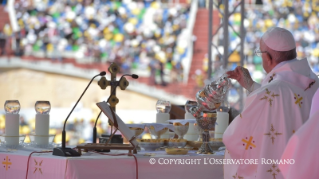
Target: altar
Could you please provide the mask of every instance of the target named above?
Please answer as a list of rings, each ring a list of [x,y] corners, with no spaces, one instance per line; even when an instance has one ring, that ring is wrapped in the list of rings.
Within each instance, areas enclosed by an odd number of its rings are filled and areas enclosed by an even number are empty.
[[[145,179],[193,179],[197,178],[206,179],[223,179],[223,165],[214,161],[217,159],[223,159],[224,155],[200,155],[195,153],[197,152],[192,150],[186,155],[167,155],[164,151],[144,152],[140,152],[134,156],[127,156],[127,153],[123,151],[112,151],[109,153],[102,153],[88,152],[79,157],[65,157],[53,156],[52,152],[44,153],[33,153],[27,150],[11,150],[13,151],[0,152],[1,167],[0,168],[0,179],[50,179],[88,179],[92,178],[97,179],[113,178],[124,179],[137,179],[136,170],[138,170],[138,179]]]

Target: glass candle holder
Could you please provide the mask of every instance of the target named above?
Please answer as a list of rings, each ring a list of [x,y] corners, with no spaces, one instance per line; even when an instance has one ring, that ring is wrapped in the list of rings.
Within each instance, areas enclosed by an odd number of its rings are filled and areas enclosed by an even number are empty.
[[[169,113],[171,109],[171,105],[170,101],[160,100],[158,100],[156,104],[156,109],[158,113]]]
[[[51,107],[50,102],[48,101],[37,101],[35,104],[35,109],[37,114],[49,114]]]
[[[6,100],[5,105],[4,103],[4,107],[6,114],[19,114],[20,108],[20,104],[18,100]]]

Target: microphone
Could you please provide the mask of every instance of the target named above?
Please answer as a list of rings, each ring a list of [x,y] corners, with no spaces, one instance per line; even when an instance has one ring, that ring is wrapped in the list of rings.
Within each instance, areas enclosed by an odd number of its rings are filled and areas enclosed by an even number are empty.
[[[96,119],[95,124],[93,130],[93,143],[96,143],[96,137],[97,139],[96,134],[97,136],[96,128],[97,122],[102,112],[102,110],[101,110]],[[125,76],[130,76],[134,79],[138,79],[138,75],[134,74],[125,74],[123,75],[122,75],[119,81],[121,81],[121,79]],[[111,92],[111,93],[107,100],[107,104],[109,101],[111,96],[115,94],[114,93],[116,89],[117,85]],[[117,127],[117,122],[115,117],[113,115],[114,122],[114,126]]]
[[[80,97],[75,104],[65,120],[64,123],[62,134],[62,147],[57,147],[53,149],[53,155],[60,156],[65,156],[69,157],[76,156],[80,156],[80,154],[76,151],[70,148],[66,148],[65,146],[66,140],[66,133],[65,131],[66,123],[68,119],[82,97],[85,93],[92,82],[97,76],[104,76],[106,73],[104,70],[97,75],[94,76],[89,83],[83,92]]]
[[[131,77],[135,79],[138,79],[138,75],[134,74],[132,74]]]

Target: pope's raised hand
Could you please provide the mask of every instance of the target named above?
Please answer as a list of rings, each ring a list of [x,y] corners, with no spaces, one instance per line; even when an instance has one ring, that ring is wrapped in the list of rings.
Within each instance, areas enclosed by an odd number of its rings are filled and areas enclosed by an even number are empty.
[[[254,82],[251,77],[249,71],[245,68],[241,66],[237,66],[234,71],[227,71],[226,73],[230,79],[231,78],[237,80],[243,88],[247,89],[249,92],[251,87]]]

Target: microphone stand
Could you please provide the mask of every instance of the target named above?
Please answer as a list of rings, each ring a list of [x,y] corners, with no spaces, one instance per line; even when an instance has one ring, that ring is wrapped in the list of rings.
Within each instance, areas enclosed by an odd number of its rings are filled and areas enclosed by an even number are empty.
[[[70,148],[66,148],[65,146],[66,142],[66,133],[65,131],[66,123],[68,119],[77,105],[78,103],[81,99],[92,82],[97,76],[103,76],[107,73],[104,71],[103,71],[99,74],[94,76],[89,83],[83,92],[80,97],[75,104],[65,120],[62,133],[62,147],[57,147],[53,149],[53,155],[60,156],[65,156],[69,157],[76,156],[80,156],[80,153]]]
[[[98,120],[102,112],[102,110],[101,110],[96,119],[95,124],[93,128],[93,143],[96,143],[97,133],[96,127],[97,123]],[[123,77],[126,76],[130,76],[135,79],[139,78],[138,77],[138,75],[132,74],[133,75],[127,74],[123,74],[125,75],[122,75],[119,81],[120,82]],[[111,92],[110,96],[108,97],[107,102],[108,103],[111,97],[114,93],[116,89],[117,86],[115,86]],[[114,123],[115,127],[117,127],[117,122],[115,116],[113,112],[113,110],[111,110],[113,115]]]

